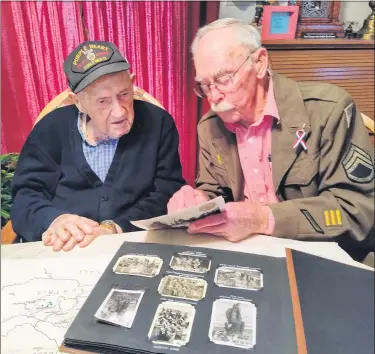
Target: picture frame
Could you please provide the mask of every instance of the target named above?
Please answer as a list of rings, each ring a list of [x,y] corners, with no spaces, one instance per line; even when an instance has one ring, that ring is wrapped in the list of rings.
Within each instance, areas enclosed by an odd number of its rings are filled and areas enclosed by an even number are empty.
[[[262,18],[262,25],[261,36],[262,40],[269,40],[294,39],[295,37],[297,27],[299,8],[299,6],[274,6],[270,5],[264,7]]]
[[[289,4],[294,4],[300,7],[296,37],[299,38],[313,39],[315,38],[319,39],[340,38],[345,38],[345,33],[343,23],[339,19],[341,5],[341,1],[327,0],[320,1],[300,0],[295,1],[289,1]]]

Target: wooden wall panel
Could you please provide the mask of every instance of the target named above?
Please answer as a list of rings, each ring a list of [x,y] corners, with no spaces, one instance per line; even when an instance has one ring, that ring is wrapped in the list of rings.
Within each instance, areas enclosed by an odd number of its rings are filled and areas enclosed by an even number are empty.
[[[374,69],[374,44],[372,41],[356,40],[309,40],[298,39],[287,41],[266,41],[262,44],[268,49],[270,58],[271,66],[273,70],[297,81],[320,81],[327,82],[338,85],[348,91],[353,97],[359,110],[374,120],[375,99],[374,96],[374,84],[375,80]]]

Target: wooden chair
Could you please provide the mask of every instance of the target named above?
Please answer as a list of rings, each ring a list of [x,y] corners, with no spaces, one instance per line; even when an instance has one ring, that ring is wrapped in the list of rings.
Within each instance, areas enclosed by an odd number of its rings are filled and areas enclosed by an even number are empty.
[[[73,104],[72,99],[72,95],[71,91],[67,89],[58,95],[49,102],[41,112],[34,123],[34,125],[46,115],[55,109],[59,108],[64,106]],[[134,85],[134,90],[133,99],[138,100],[145,101],[151,103],[164,109],[160,102],[155,99],[154,97],[144,90]],[[11,221],[8,221],[7,223],[1,231],[1,244],[10,244],[15,242],[16,238],[16,234],[13,230]]]
[[[34,125],[47,114],[54,110],[54,109],[73,104],[71,91],[67,89],[58,95],[49,102],[41,112],[34,123]],[[152,103],[153,104],[162,108],[165,108],[156,99],[144,90],[134,85],[134,91],[133,98],[136,100],[140,100]]]
[[[362,113],[361,113],[364,123],[366,127],[369,131],[370,139],[373,145],[375,145],[374,136],[375,124],[374,120],[373,120],[369,117]]]

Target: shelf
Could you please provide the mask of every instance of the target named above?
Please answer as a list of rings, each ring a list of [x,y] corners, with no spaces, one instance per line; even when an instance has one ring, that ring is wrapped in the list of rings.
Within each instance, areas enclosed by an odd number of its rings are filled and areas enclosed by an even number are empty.
[[[358,49],[375,49],[375,44],[373,40],[353,39],[301,39],[297,39],[289,40],[266,40],[262,41],[263,46],[269,49],[275,50],[296,49]]]

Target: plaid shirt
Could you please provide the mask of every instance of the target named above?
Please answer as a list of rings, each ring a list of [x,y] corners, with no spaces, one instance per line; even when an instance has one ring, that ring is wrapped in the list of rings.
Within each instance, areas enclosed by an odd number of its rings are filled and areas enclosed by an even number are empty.
[[[87,162],[91,168],[104,184],[104,182],[106,177],[114,156],[117,147],[118,139],[108,139],[97,143],[97,145],[91,145],[86,139],[86,127],[87,115],[79,113],[78,118],[77,126],[79,131],[82,138],[82,142],[83,152]]]

